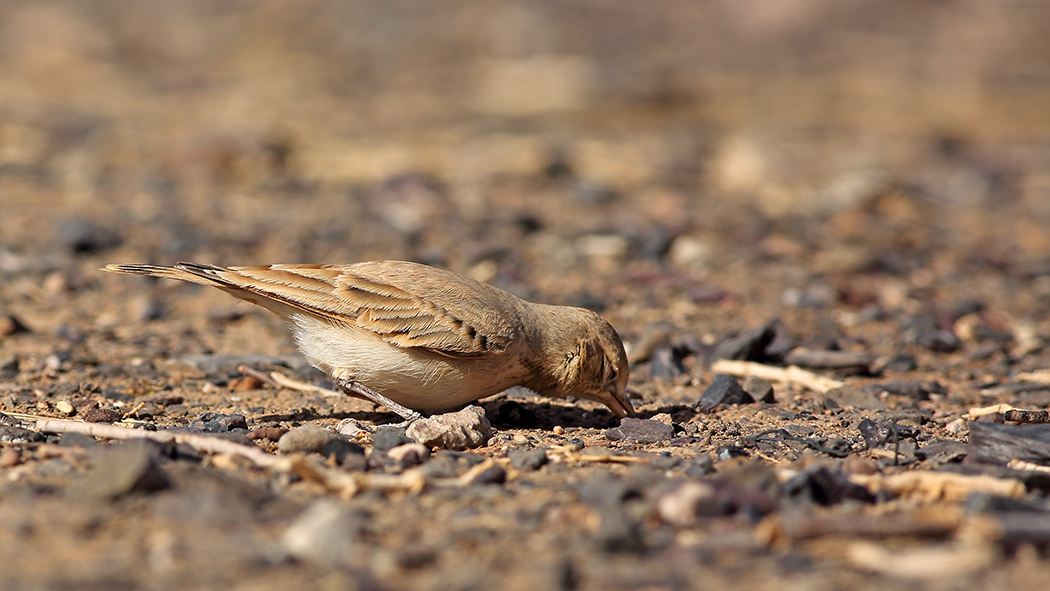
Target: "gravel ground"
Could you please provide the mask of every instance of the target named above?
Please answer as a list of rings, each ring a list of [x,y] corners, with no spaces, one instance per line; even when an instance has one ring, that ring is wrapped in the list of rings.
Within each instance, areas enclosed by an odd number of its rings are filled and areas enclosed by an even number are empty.
[[[815,0],[745,12],[732,2],[540,5],[449,3],[440,9],[403,2],[320,2],[115,2],[0,3],[0,548],[0,587],[7,589],[831,589],[921,585],[931,589],[1038,588],[1050,574],[1050,435],[1042,411],[1050,407],[1050,179],[1050,79],[1039,3],[900,5]],[[386,409],[326,392],[325,376],[305,365],[280,319],[213,289],[99,273],[106,263],[345,263],[402,258],[450,268],[535,301],[593,308],[615,325],[628,347],[638,419],[621,422],[600,405],[509,391],[478,403],[491,430],[476,447],[415,444]],[[272,371],[306,389],[272,382]]]

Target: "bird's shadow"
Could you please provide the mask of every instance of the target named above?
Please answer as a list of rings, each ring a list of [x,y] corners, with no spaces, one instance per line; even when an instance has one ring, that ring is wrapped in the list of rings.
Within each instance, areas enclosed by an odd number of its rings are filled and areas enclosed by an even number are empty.
[[[498,429],[532,429],[551,431],[555,426],[600,429],[614,428],[620,424],[620,419],[604,407],[586,408],[566,403],[513,399],[502,395],[476,403],[483,407],[492,426]],[[394,412],[373,410],[329,411],[302,408],[286,413],[275,413],[256,418],[256,420],[275,421],[307,421],[323,419],[333,419],[340,420],[348,418],[380,425],[401,423],[405,420]],[[647,419],[666,412],[677,422],[687,422],[697,411],[687,404],[662,406],[656,409],[637,411],[636,418]],[[446,411],[454,412],[466,406]]]

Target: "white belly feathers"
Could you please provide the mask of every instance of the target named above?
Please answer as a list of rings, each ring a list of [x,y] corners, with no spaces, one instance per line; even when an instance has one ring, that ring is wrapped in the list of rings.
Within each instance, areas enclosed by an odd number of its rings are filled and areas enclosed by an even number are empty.
[[[463,364],[463,359],[452,365],[445,356],[420,349],[399,347],[391,344],[367,330],[344,324],[337,325],[314,316],[299,313],[291,315],[292,332],[301,352],[312,365],[336,378],[357,382],[407,407],[424,411],[443,410],[478,400],[480,392],[485,396],[495,394],[516,384],[526,371],[508,372],[503,359],[479,358],[475,364]]]

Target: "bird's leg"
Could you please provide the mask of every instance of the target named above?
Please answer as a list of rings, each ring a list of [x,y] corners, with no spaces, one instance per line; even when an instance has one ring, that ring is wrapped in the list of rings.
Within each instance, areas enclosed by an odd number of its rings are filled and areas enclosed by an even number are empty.
[[[336,385],[349,394],[356,396],[362,397],[377,404],[385,406],[392,411],[406,420],[401,425],[406,426],[419,419],[422,418],[422,414],[399,404],[390,399],[359,383],[351,380],[347,380],[339,379]]]

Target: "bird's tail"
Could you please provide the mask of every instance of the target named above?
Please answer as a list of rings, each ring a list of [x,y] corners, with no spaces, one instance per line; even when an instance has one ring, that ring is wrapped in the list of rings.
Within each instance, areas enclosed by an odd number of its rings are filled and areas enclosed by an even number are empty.
[[[116,273],[140,275],[171,279],[211,286],[231,286],[231,282],[222,277],[221,273],[230,271],[223,267],[211,265],[194,263],[178,263],[174,265],[125,264],[112,264],[105,266],[100,270]]]

